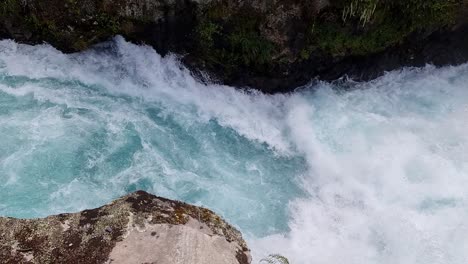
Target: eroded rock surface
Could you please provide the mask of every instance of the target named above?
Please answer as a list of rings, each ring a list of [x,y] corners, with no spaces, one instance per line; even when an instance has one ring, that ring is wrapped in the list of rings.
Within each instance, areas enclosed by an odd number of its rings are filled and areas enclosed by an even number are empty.
[[[63,214],[40,219],[27,220],[8,218],[0,218],[0,263],[85,263],[109,263],[116,264],[153,263],[164,264],[179,263],[204,264],[209,263],[246,264],[251,262],[250,253],[244,240],[239,232],[210,210],[154,196],[140,190],[102,207],[73,214]]]

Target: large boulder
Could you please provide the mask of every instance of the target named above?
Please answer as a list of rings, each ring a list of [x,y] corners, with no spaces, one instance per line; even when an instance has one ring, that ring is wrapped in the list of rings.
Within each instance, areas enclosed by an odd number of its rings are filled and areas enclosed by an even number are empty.
[[[0,262],[5,264],[32,263],[79,263],[83,264],[94,263],[130,263],[153,263],[164,264],[179,263],[202,264],[210,263],[247,264],[251,261],[249,249],[239,232],[210,210],[154,196],[140,190],[99,208],[70,214],[63,214],[40,219],[27,220],[8,218],[0,218]]]

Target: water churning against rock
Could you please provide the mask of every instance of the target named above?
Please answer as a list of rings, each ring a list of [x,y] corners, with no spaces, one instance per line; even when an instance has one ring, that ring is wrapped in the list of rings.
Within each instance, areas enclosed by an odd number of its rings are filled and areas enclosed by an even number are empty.
[[[468,65],[438,69],[429,66],[423,69],[408,69],[390,73],[374,81],[361,84],[346,82],[339,84],[318,83],[289,95],[267,95],[237,90],[226,86],[200,84],[172,57],[161,58],[152,48],[130,44],[118,38],[85,53],[66,55],[46,45],[36,46],[19,45],[11,41],[0,41],[0,215],[29,218],[99,206],[129,192],[142,189],[158,195],[209,207],[244,232],[256,258],[279,252],[296,264],[321,263],[466,263],[468,259],[468,101]]]

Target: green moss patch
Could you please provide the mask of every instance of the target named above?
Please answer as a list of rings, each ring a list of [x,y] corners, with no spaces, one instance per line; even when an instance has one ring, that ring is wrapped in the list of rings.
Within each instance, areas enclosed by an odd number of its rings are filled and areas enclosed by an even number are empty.
[[[194,40],[197,48],[197,52],[203,56],[205,62],[209,65],[222,65],[228,73],[238,67],[249,67],[256,71],[264,71],[272,62],[273,55],[276,48],[274,44],[265,38],[260,31],[260,27],[265,17],[261,14],[257,14],[251,9],[242,9],[234,12],[221,5],[212,5],[202,10],[195,28]]]
[[[430,32],[450,25],[455,23],[458,10],[462,2],[458,0],[449,0],[445,1],[433,0],[398,0],[394,1],[370,0],[344,0],[336,1],[335,5],[325,11],[316,18],[306,33],[307,43],[300,55],[301,59],[306,59],[314,52],[320,51],[338,57],[353,55],[364,55],[379,52],[402,42],[412,33],[424,31]]]

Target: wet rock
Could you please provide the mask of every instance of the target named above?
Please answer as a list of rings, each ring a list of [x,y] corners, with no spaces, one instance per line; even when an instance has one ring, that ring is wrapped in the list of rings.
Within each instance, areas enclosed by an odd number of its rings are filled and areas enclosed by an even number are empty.
[[[27,220],[8,218],[0,218],[0,263],[109,263],[190,263],[194,264],[219,263],[246,264],[251,262],[250,253],[244,240],[239,232],[210,210],[154,196],[142,191],[121,198],[102,207],[73,214],[63,214],[40,219]]]

